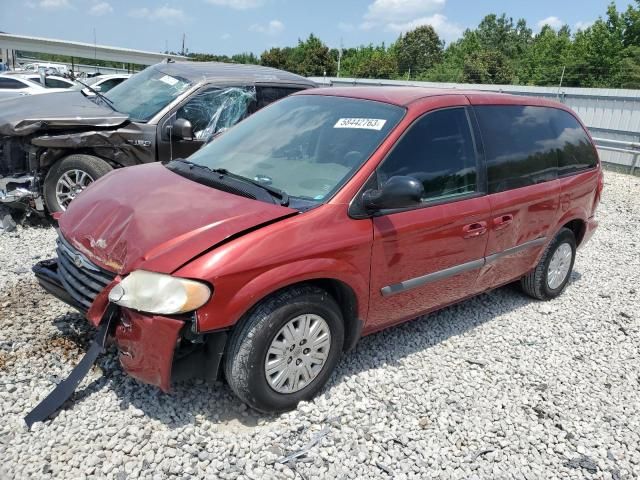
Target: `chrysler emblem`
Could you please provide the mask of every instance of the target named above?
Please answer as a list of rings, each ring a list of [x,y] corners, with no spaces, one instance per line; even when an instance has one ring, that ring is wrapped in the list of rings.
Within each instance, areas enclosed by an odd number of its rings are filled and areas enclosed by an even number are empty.
[[[83,258],[79,255],[74,255],[73,258],[73,262],[76,267],[81,268],[84,266]]]

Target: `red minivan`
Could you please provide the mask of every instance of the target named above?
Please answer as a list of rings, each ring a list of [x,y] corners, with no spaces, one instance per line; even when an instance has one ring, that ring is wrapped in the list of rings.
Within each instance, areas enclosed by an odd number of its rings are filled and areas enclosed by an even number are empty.
[[[603,177],[594,143],[576,115],[562,104],[546,100],[501,94],[395,87],[358,87],[308,90],[280,100],[238,124],[189,158],[116,170],[92,184],[59,218],[58,257],[33,267],[42,287],[82,312],[100,330],[99,338],[114,337],[123,369],[136,378],[169,391],[172,379],[196,376],[214,380],[222,375],[239,398],[258,410],[276,412],[294,408],[300,400],[312,398],[329,378],[342,352],[350,350],[361,337],[516,280],[529,295],[544,300],[558,296],[569,282],[577,248],[589,239],[597,224],[593,216],[603,187]]]

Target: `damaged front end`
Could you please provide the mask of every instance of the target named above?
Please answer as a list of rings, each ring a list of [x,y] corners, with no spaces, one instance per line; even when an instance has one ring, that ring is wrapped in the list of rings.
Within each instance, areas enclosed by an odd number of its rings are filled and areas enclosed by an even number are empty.
[[[35,158],[35,152],[23,142],[21,138],[0,137],[0,203],[9,206],[26,210],[34,210],[40,213],[44,211],[44,204],[40,192],[40,178],[33,171],[32,164]]]
[[[39,262],[33,268],[37,280],[45,290],[82,313],[98,330],[94,343],[102,348],[110,340],[115,343],[122,368],[131,376],[145,383],[157,386],[165,392],[170,391],[172,382],[197,377],[216,381],[226,340],[226,332],[203,335],[197,334],[195,313],[171,316],[142,313],[109,303],[108,293],[122,280],[119,275],[104,269],[92,262],[60,235],[57,242],[57,258]],[[25,419],[30,427],[33,422],[45,420],[67,400],[98,357],[98,352],[92,347],[64,383],[64,388],[58,387]]]

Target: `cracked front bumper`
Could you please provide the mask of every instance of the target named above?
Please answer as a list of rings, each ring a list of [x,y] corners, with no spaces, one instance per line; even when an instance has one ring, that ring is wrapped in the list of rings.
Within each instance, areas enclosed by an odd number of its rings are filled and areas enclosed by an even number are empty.
[[[117,306],[117,311],[114,321],[115,327],[109,331],[110,338],[114,340],[119,352],[119,359],[123,369],[131,376],[145,383],[157,386],[165,392],[170,390],[172,381],[193,378],[202,378],[206,380],[217,380],[227,338],[227,332],[221,331],[197,337],[195,344],[184,337],[183,333],[189,320],[143,313]],[[88,307],[76,300],[77,294],[75,290],[73,295],[69,292],[57,259],[52,259],[39,262],[33,268],[37,280],[46,291],[79,311],[98,328],[109,306],[108,292],[113,283],[117,283],[118,277],[96,296],[92,304]]]
[[[170,390],[174,354],[180,338],[180,332],[185,324],[183,320],[155,315],[141,313],[118,307],[115,322],[115,329],[109,333],[118,348],[120,363],[126,372],[142,382],[158,386],[165,392]],[[80,303],[69,291],[57,260],[53,259],[39,262],[32,268],[39,283],[46,291],[79,311],[97,327],[108,306],[107,295],[102,291],[89,307]],[[92,320],[92,315],[98,315],[97,321]]]

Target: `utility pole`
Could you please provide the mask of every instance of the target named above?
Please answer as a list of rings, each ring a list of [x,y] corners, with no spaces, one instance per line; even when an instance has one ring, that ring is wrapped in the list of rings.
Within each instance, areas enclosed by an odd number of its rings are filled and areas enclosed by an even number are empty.
[[[186,35],[187,34],[183,33],[182,42],[182,48],[181,55],[185,56],[185,41]]]
[[[337,76],[339,79],[340,75],[341,60],[343,48],[343,42],[341,37],[340,44],[338,59],[337,72]]]
[[[97,65],[97,47],[96,30],[94,26],[93,30],[94,38],[94,64],[97,70],[99,71],[99,69]]]
[[[563,66],[563,67],[559,84],[558,91],[558,98],[560,98],[561,89],[565,72],[565,70],[566,66]]]

